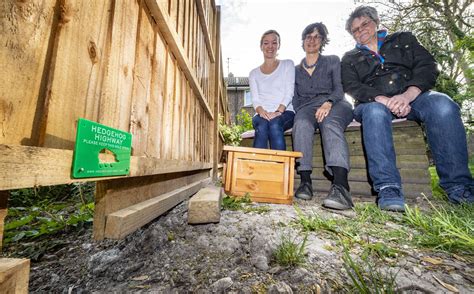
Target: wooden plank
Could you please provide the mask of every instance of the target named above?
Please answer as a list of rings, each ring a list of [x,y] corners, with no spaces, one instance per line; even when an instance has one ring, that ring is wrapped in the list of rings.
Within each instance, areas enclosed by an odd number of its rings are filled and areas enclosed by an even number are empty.
[[[275,150],[268,149],[252,148],[247,147],[231,146],[226,145],[223,150],[225,151],[229,151],[240,152],[258,155],[259,154],[274,155],[279,156],[298,157],[302,157],[302,153],[300,152],[289,151]]]
[[[80,179],[71,179],[71,168],[73,156],[73,150],[66,150],[23,146],[13,145],[15,146],[0,145],[0,190],[6,190],[40,186],[63,184],[88,181],[99,181],[111,179],[153,175],[177,172],[208,169],[212,168],[212,163],[180,160],[171,160],[145,157],[131,156],[130,176]]]
[[[113,22],[111,26],[111,34],[107,44],[108,60],[100,102],[98,122],[114,128],[129,132],[130,128],[130,118],[133,83],[134,75],[133,75],[136,53],[137,30],[140,7],[140,1],[130,1],[125,5],[119,1],[113,1]]]
[[[49,75],[46,102],[48,110],[44,124],[45,131],[39,142],[46,147],[65,149],[73,149],[75,139],[77,119],[81,117],[94,121],[98,121],[99,105],[99,99],[103,85],[103,80],[108,58],[106,47],[109,31],[109,25],[113,10],[111,6],[111,0],[97,1],[79,1],[65,0],[61,8],[63,15],[58,29],[55,53]]]
[[[162,142],[162,153],[163,158],[170,159],[172,155],[172,129],[173,107],[175,96],[175,84],[176,66],[171,54],[168,54],[166,64],[166,75],[165,92],[163,106],[163,110],[162,123],[163,129],[162,133],[163,135]]]
[[[191,63],[189,61],[180,42],[176,32],[170,28],[173,27],[170,19],[165,11],[161,1],[153,0],[145,0],[147,5],[150,10],[152,16],[155,20],[159,29],[178,62],[180,67],[186,76],[195,94],[198,98],[202,107],[204,108],[208,116],[213,120],[213,114],[206,100],[202,90],[192,69]]]
[[[19,294],[28,293],[28,288],[30,265],[30,259],[8,258],[0,258],[0,288],[3,293],[14,293]]]
[[[140,9],[138,28],[138,32],[136,46],[136,60],[133,73],[133,86],[131,107],[130,130],[133,139],[132,144],[133,150],[133,154],[138,156],[145,155],[148,139],[148,112],[150,97],[150,92],[152,76],[152,61],[154,58],[155,46],[155,40],[153,27],[144,8]]]
[[[259,181],[251,180],[236,178],[234,184],[231,189],[231,194],[242,192],[244,193],[248,193],[252,196],[262,196],[280,198],[287,198],[284,188],[284,184],[281,180],[279,181]]]
[[[52,51],[52,47],[55,37],[58,19],[54,17],[56,0],[34,1],[10,1],[0,1],[0,36],[2,36],[2,46],[0,46],[0,81],[0,139],[0,144],[37,145],[40,123],[42,117],[46,83]]]
[[[222,74],[220,70],[221,68],[221,62],[220,39],[220,7],[218,7],[215,14],[216,18],[215,25],[216,23],[216,30],[215,42],[220,46],[216,46],[216,61],[214,65],[214,91],[213,96],[216,98],[213,100],[214,106],[214,117],[218,118],[213,121],[213,173],[213,178],[217,180],[219,171],[218,165],[220,160],[221,147],[220,146],[219,117],[219,113],[221,98],[220,94],[221,80],[220,78]],[[291,191],[293,190],[291,187]]]
[[[232,173],[234,170],[234,152],[229,152],[227,156],[227,160],[225,178],[225,191],[230,191],[232,182]]]
[[[166,60],[168,54],[165,43],[160,33],[158,31],[155,35],[155,51],[152,66],[152,73],[151,90],[149,108],[148,142],[147,147],[146,154],[151,157],[162,158],[162,141],[163,137],[162,134],[163,130],[162,126],[163,110],[163,103],[165,92],[166,68]]]
[[[236,161],[237,167],[237,174],[234,176],[240,179],[252,179],[256,180],[279,181],[284,177],[285,173],[285,163],[274,162],[262,161],[243,159],[238,158]]]
[[[161,175],[136,178],[120,179],[98,182],[95,200],[95,206],[93,235],[96,240],[100,240],[105,237],[106,217],[110,214],[160,195],[164,194],[179,188],[205,179],[209,177],[209,170],[199,171],[177,173],[169,173]]]
[[[426,155],[398,155],[397,158],[397,165],[399,168],[406,167],[416,168],[417,167],[424,167],[428,168],[429,163]],[[351,164],[351,167],[362,168],[366,168],[366,161],[364,156],[351,156],[350,160]],[[313,162],[313,167],[322,167],[324,163],[323,157],[313,157],[312,164]]]
[[[175,84],[174,88],[175,93],[174,98],[175,98],[171,109],[172,113],[172,117],[171,128],[172,129],[171,138],[172,145],[171,152],[171,159],[178,159],[180,155],[180,149],[179,147],[182,142],[180,142],[180,132],[182,131],[180,128],[180,117],[184,114],[180,111],[182,100],[182,73],[177,68],[175,78]]]
[[[177,35],[178,35],[181,42],[180,43],[184,51],[185,46],[184,45],[184,31],[185,13],[185,9],[186,1],[184,0],[178,0],[177,23],[177,28],[176,26],[177,31]]]
[[[145,201],[128,207],[108,215],[107,216],[105,231],[105,238],[118,239],[122,239],[127,235],[153,220],[197,192],[205,185],[209,184],[210,179],[206,179],[185,186],[164,194]]]
[[[184,74],[182,74],[181,92],[181,96],[180,100],[181,102],[179,112],[179,122],[180,128],[179,137],[178,142],[179,140],[179,153],[178,151],[179,156],[178,159],[185,160],[186,160],[186,153],[185,146],[186,146],[188,142],[186,139],[186,120],[187,102],[188,94],[187,90],[188,84],[185,78]]]
[[[431,180],[429,172],[427,169],[414,169],[410,168],[410,169],[403,168],[399,170],[403,183],[411,183],[430,184]],[[352,168],[348,175],[349,181],[367,182],[369,179],[369,177],[366,169],[360,169]],[[311,175],[312,179],[327,179],[324,173],[324,168],[318,168],[313,168],[313,171]]]
[[[213,47],[211,41],[209,25],[210,25],[206,20],[205,16],[204,15],[204,9],[203,5],[202,0],[196,0],[197,12],[198,12],[199,20],[204,37],[209,58],[211,63],[215,63],[215,57]],[[213,7],[208,7],[208,9],[213,9]]]
[[[431,196],[431,186],[427,184],[422,184],[406,183],[402,184],[403,190],[406,197],[417,197],[421,196],[421,192],[427,196]],[[366,182],[348,182],[351,189],[351,193],[355,195],[372,195],[372,187]],[[315,191],[322,192],[328,192],[330,188],[331,184],[328,180],[313,180],[313,187]],[[295,185],[299,186],[299,181],[295,181]]]

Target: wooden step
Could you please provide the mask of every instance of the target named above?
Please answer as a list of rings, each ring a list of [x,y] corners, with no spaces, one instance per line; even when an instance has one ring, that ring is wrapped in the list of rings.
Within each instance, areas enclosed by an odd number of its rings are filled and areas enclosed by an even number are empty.
[[[431,185],[426,184],[402,183],[404,193],[405,197],[410,198],[415,198],[420,197],[422,193],[428,197],[431,197]],[[370,186],[368,182],[356,182],[350,181],[349,185],[351,189],[351,193],[355,195],[366,196],[376,195],[372,190],[371,184]],[[330,181],[326,180],[316,180],[318,179],[312,181],[314,191],[319,192],[323,192],[327,193],[329,190],[331,185]],[[295,190],[299,185],[301,180],[295,180]]]
[[[429,171],[425,169],[401,169],[400,172],[403,184],[404,183],[431,184],[431,181]],[[367,182],[369,179],[369,177],[366,169],[351,169],[348,175],[350,181],[363,182]],[[317,168],[313,168],[313,171],[311,175],[312,179],[328,180],[325,174],[325,169],[321,167]],[[298,175],[295,177],[299,177]]]

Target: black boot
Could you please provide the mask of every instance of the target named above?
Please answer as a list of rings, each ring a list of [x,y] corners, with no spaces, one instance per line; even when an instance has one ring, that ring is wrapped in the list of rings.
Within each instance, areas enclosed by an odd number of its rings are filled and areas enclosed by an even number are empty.
[[[300,173],[301,181],[300,185],[297,190],[294,197],[305,200],[311,200],[313,196],[313,192],[312,183],[310,175],[311,175],[311,171],[301,171]]]

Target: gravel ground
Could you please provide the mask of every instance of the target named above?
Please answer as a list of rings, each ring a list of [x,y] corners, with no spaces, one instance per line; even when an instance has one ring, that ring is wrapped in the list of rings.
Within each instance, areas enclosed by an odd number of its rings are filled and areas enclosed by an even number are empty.
[[[282,267],[275,262],[273,254],[283,236],[302,240],[303,235],[297,226],[291,225],[296,216],[295,208],[289,205],[257,204],[269,207],[269,211],[262,214],[223,210],[218,224],[187,225],[187,200],[151,223],[121,240],[93,241],[91,227],[79,232],[59,236],[62,248],[46,254],[38,261],[31,264],[30,283],[30,293],[129,293],[319,293],[330,293],[351,292],[348,287],[350,281],[344,268],[340,250],[330,250],[337,247],[336,242],[317,232],[308,234],[306,264],[296,267]],[[473,264],[446,254],[412,250],[407,254],[397,259],[390,269],[395,272],[397,285],[405,293],[449,293],[444,283],[454,286],[462,293],[474,293],[474,275]],[[337,213],[320,208],[321,197],[308,201],[295,201],[303,212],[314,212],[324,216],[350,218],[355,212]],[[441,259],[444,263],[435,265],[423,261],[423,256]]]

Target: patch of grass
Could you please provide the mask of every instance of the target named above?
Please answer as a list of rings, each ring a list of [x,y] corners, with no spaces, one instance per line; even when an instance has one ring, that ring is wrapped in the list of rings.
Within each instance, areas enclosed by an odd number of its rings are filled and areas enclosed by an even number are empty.
[[[431,186],[433,198],[440,200],[447,201],[448,199],[447,195],[444,191],[439,185],[439,178],[437,174],[436,169],[433,165],[432,167],[429,167],[429,171],[431,179]]]
[[[233,197],[226,195],[223,199],[223,203],[222,205],[224,210],[242,210],[243,206],[243,204],[248,204],[252,202],[248,193],[243,197]]]
[[[246,213],[255,212],[253,213],[263,214],[268,212],[271,210],[270,207],[266,206],[251,206],[252,202],[250,198],[250,194],[246,192],[245,196],[241,197],[234,197],[226,195],[223,199],[223,209],[235,211],[239,210],[244,212]]]
[[[361,256],[366,258],[369,256],[376,256],[381,259],[388,258],[394,258],[398,257],[400,251],[396,249],[386,245],[386,244],[379,242],[369,242],[363,245],[364,250]]]
[[[338,235],[340,233],[338,224],[337,220],[333,219],[324,219],[316,214],[310,215],[305,215],[301,210],[301,209],[295,206],[296,213],[298,218],[296,222],[301,225],[303,230],[307,232],[310,231],[325,231],[334,234]]]
[[[363,223],[380,224],[384,224],[389,221],[394,221],[396,217],[384,211],[379,209],[375,204],[370,204],[356,203],[354,209],[356,212],[356,217],[358,222]]]
[[[304,264],[305,262],[307,236],[307,234],[301,242],[297,242],[296,238],[292,238],[286,235],[282,235],[280,243],[277,247],[273,255],[274,259],[277,264],[284,266],[295,266]]]
[[[455,253],[465,253],[469,255],[474,255],[474,217],[474,205],[444,206],[435,206],[430,202],[432,209],[430,212],[423,212],[417,207],[411,208],[407,207],[404,222],[419,232],[414,235],[414,242],[418,245],[425,247],[447,251]]]
[[[351,256],[347,247],[344,247],[343,257],[342,258],[344,263],[343,265],[353,285],[348,285],[346,286],[349,293],[396,293],[396,282],[395,284],[396,274],[390,273],[386,274],[381,271],[379,267],[372,263],[368,258],[364,258],[359,262],[355,261]]]

